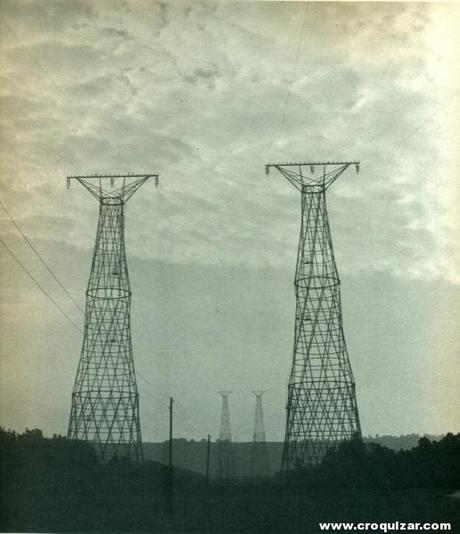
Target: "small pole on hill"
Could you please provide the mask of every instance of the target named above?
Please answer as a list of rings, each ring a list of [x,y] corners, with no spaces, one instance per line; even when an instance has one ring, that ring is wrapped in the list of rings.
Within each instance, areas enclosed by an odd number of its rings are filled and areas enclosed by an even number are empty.
[[[209,474],[210,466],[210,450],[211,440],[211,436],[212,435],[208,434],[207,439],[207,445],[206,464],[206,482],[208,486],[209,484],[209,478],[210,472]]]
[[[172,451],[173,429],[173,397],[170,397],[169,410],[169,451],[168,476],[167,493],[167,497],[166,508],[169,515],[174,515],[173,502],[173,456]]]

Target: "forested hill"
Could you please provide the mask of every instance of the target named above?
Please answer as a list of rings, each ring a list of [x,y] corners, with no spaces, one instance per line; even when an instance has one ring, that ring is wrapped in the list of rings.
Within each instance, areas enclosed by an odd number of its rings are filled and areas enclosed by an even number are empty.
[[[320,465],[296,469],[284,478],[245,478],[207,482],[202,475],[175,467],[171,486],[167,467],[157,462],[147,461],[137,464],[125,458],[113,458],[103,465],[90,444],[60,437],[44,438],[39,430],[30,430],[21,435],[0,429],[0,499],[1,503],[0,532],[168,532],[254,534],[297,534],[301,532],[317,532],[319,521],[371,521],[377,523],[396,519],[402,522],[450,522],[454,531],[460,520],[459,500],[450,496],[460,488],[460,435],[449,434],[439,441],[421,438],[415,448],[397,452],[377,444],[366,444],[358,439],[354,439],[329,452]],[[175,457],[179,457],[179,451],[205,450],[206,442],[193,443],[179,440],[174,443]],[[235,444],[237,453],[250,448],[248,444]],[[173,497],[167,488],[174,488]]]
[[[174,465],[204,474],[206,470],[206,453],[207,445],[206,440],[196,441],[182,438],[173,440]],[[407,450],[417,446],[420,438],[426,437],[432,441],[439,441],[444,436],[409,434],[400,436],[384,435],[368,436],[364,438],[365,442],[378,444],[394,450]],[[253,450],[251,442],[238,442],[233,444],[233,450],[235,470],[235,475],[239,477],[250,476]],[[143,446],[145,459],[167,464],[169,451],[169,441],[158,443],[144,443]],[[279,470],[283,447],[283,442],[267,442],[266,444],[269,461],[269,475],[273,475]],[[217,454],[219,446],[215,443],[211,443],[210,460],[210,474],[213,479],[218,476]]]

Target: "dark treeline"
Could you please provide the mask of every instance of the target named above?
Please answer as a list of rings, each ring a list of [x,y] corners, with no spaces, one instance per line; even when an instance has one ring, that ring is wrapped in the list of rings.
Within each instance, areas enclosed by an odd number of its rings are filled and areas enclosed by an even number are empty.
[[[183,468],[205,474],[206,470],[206,450],[207,444],[205,439],[198,441],[181,438],[174,440],[174,463]],[[381,435],[363,437],[365,443],[376,443],[395,450],[415,448],[422,436],[414,433],[401,436]],[[235,472],[238,477],[246,477],[250,475],[253,450],[253,442],[234,442],[232,446]],[[146,442],[143,446],[145,459],[167,464],[169,454],[169,441],[157,443]],[[284,442],[266,442],[266,447],[269,463],[269,470],[268,475],[274,475],[279,468],[281,462]],[[217,457],[218,443],[211,443],[211,450],[210,473],[212,478],[218,477],[219,472]],[[444,436],[426,435],[431,440],[439,440]]]
[[[291,483],[299,489],[312,490],[310,489],[331,487],[340,488],[376,488],[384,490],[394,490],[411,488],[460,489],[460,435],[448,434],[439,441],[431,441],[426,437],[420,438],[417,446],[408,450],[395,451],[378,444],[364,442],[359,438],[343,443],[335,450],[329,452],[320,465],[312,469],[297,469],[291,477]]]
[[[374,436],[369,435],[363,438],[365,442],[372,443],[376,443],[395,450],[408,449],[417,446],[418,442],[424,436],[432,441],[434,440],[438,441],[444,437],[444,435],[438,435],[424,434],[423,436],[412,432],[411,434],[407,434],[398,436],[390,435],[381,435],[377,434]]]
[[[126,459],[115,459],[102,465],[90,445],[57,436],[47,440],[39,430],[26,431],[23,435],[0,429],[2,521],[2,531],[55,532],[128,531],[236,532],[317,532],[319,521],[370,521],[459,522],[459,500],[445,496],[460,488],[460,435],[449,434],[437,442],[423,437],[415,448],[408,450],[395,451],[380,445],[353,440],[328,453],[322,464],[314,468],[298,469],[287,479],[242,479],[222,484],[213,481],[209,487],[202,475],[177,468],[174,472],[174,516],[165,513],[165,495],[167,468],[160,463],[147,461],[140,466]]]

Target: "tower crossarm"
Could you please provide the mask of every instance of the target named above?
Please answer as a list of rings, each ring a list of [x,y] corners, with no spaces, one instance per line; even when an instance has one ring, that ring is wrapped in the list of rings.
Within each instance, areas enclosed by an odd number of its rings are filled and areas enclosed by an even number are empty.
[[[91,193],[97,200],[102,201],[102,199],[111,200],[118,203],[126,203],[143,184],[150,178],[154,178],[156,188],[159,184],[159,174],[139,174],[130,173],[126,174],[99,174],[80,176],[67,176],[67,187],[69,188],[72,181],[77,181]]]
[[[273,163],[265,165],[265,172],[268,177],[271,167],[275,168],[297,189],[301,192],[311,190],[325,190],[330,187],[335,180],[350,166],[354,165],[357,173],[359,172],[359,161],[341,162],[315,162],[285,163]]]
[[[223,397],[229,397],[232,392],[231,390],[222,390],[217,393],[219,394]]]

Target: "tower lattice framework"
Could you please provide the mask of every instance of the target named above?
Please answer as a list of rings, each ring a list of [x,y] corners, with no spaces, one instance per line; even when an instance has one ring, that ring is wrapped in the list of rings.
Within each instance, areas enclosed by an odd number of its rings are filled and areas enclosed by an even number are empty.
[[[218,478],[222,480],[230,480],[234,478],[235,474],[235,470],[232,439],[230,420],[229,396],[233,392],[229,391],[218,391],[222,398],[221,424],[220,426],[219,439],[217,451],[218,461]]]
[[[152,176],[158,185],[158,175],[131,175],[73,176],[67,179],[68,186],[75,180],[85,187],[99,202],[99,219],[86,298],[84,333],[81,355],[74,384],[68,432],[68,438],[86,440],[92,443],[103,462],[114,456],[126,456],[141,462],[143,458],[139,410],[139,396],[136,382],[130,324],[131,292],[125,249],[124,233],[125,225],[125,205],[134,193]]]
[[[263,415],[262,396],[265,391],[252,391],[256,399],[254,429],[252,446],[251,451],[251,459],[250,472],[252,477],[268,477],[270,474],[270,470],[264,422]]]
[[[313,162],[309,163],[270,164],[266,166],[266,174],[274,166],[301,194],[301,226],[294,286],[296,298],[295,332],[292,365],[288,388],[286,431],[281,470],[285,473],[296,467],[314,465],[321,461],[328,449],[347,439],[361,434],[355,391],[355,385],[345,342],[342,320],[340,281],[336,265],[326,205],[326,191],[345,170],[353,164],[359,172],[359,162]]]

